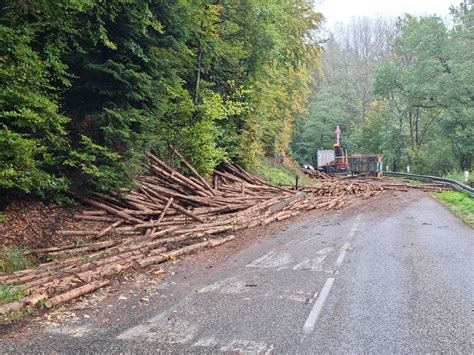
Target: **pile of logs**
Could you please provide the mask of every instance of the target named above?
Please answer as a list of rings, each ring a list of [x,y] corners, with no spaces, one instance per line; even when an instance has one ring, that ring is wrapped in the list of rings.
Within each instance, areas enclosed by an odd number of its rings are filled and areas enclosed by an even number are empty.
[[[148,174],[136,177],[136,188],[122,190],[120,194],[96,194],[86,197],[76,193],[75,198],[92,207],[75,216],[77,220],[93,226],[86,229],[61,229],[56,232],[61,235],[79,237],[86,242],[82,245],[71,244],[31,251],[37,256],[50,260],[31,269],[0,276],[0,283],[22,288],[26,295],[23,299],[0,306],[0,316],[7,316],[12,312],[33,306],[39,302],[50,307],[66,302],[109,284],[111,279],[130,269],[139,269],[156,265],[203,248],[213,247],[234,239],[237,231],[291,218],[305,211],[318,208],[339,209],[351,202],[350,196],[373,197],[388,189],[403,189],[403,186],[366,183],[362,181],[341,181],[329,180],[317,185],[305,187],[298,191],[287,188],[273,186],[250,174],[236,164],[224,164],[216,170],[210,183],[204,178],[175,150],[181,162],[192,175],[186,176],[156,156],[149,153]]]
[[[318,170],[309,169],[301,168],[302,172],[307,176],[311,178],[314,178],[320,180],[329,180],[333,178],[329,175],[325,173]]]

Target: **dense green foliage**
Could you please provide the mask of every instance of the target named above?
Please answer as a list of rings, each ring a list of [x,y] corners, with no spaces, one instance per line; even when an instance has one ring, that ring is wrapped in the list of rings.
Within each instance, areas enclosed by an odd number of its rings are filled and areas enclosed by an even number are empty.
[[[110,0],[104,1],[82,0],[0,0],[0,191],[13,190],[45,194],[71,187],[106,189],[122,186],[139,170],[144,151],[155,151],[166,156],[171,142],[203,173],[207,174],[222,160],[233,159],[252,165],[263,155],[277,156],[287,153],[294,121],[305,115],[312,84],[311,70],[319,65],[319,47],[313,37],[321,19],[310,0],[214,0]]]
[[[326,48],[323,78],[319,80],[318,89],[310,106],[309,119],[296,128],[292,148],[298,160],[311,163],[317,148],[329,149],[335,140],[334,129],[337,124],[342,128],[342,144],[349,148],[350,153],[380,153],[384,155],[385,164],[395,171],[404,170],[408,165],[414,173],[443,175],[451,171],[472,169],[474,157],[474,11],[462,5],[452,9],[453,25],[450,29],[437,16],[415,17],[408,15],[393,22],[383,19],[359,19],[346,26],[336,28]]]

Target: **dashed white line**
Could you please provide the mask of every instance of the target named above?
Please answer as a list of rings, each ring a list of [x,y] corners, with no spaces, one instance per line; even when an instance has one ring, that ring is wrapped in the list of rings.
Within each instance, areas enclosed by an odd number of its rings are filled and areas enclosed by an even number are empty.
[[[346,254],[346,250],[344,249],[342,249],[335,263],[335,268],[338,269],[342,264],[344,260]]]
[[[323,307],[325,301],[328,296],[333,284],[335,280],[334,278],[328,278],[325,283],[315,302],[313,307],[303,327],[303,332],[307,334],[312,332],[318,319]],[[346,255],[348,249],[352,243],[348,241],[342,247],[339,255],[335,263],[336,271],[342,264]],[[353,238],[358,227],[360,220],[362,216],[358,215],[348,234],[348,238]]]
[[[309,333],[313,331],[317,320],[320,314],[323,307],[325,301],[334,282],[335,278],[328,278],[325,283],[306,321],[303,327],[303,333]]]
[[[335,263],[335,266],[336,270],[341,266],[343,262],[347,252],[347,249],[351,246],[352,242],[346,242],[342,247],[339,255]],[[349,232],[348,237],[349,238],[353,238],[357,229],[358,228],[361,217],[360,213],[356,218],[356,219]]]
[[[335,268],[338,269],[342,264],[346,255],[347,251],[347,250],[351,245],[353,243],[349,242],[346,242],[342,247],[339,255],[335,263]]]

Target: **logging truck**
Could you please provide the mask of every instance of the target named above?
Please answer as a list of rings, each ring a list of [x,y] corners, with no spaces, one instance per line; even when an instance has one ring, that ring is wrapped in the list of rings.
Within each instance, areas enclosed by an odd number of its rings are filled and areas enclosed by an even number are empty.
[[[356,154],[349,156],[347,149],[342,147],[340,143],[340,135],[341,131],[338,125],[335,130],[336,136],[336,142],[333,146],[333,150],[322,149],[318,149],[316,158],[318,170],[328,174],[345,174],[350,173],[357,174],[368,173],[372,175],[376,175],[382,172],[383,158],[381,155],[371,154]]]

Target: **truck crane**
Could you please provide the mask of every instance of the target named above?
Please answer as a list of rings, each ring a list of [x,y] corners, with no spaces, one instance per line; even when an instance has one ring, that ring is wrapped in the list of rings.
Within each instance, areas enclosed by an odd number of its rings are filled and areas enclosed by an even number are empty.
[[[339,173],[346,173],[349,169],[347,149],[342,148],[340,142],[341,130],[339,126],[337,126],[335,131],[336,137],[336,141],[333,145],[333,150],[318,150],[318,154],[317,163],[318,169],[326,173],[332,174]]]

